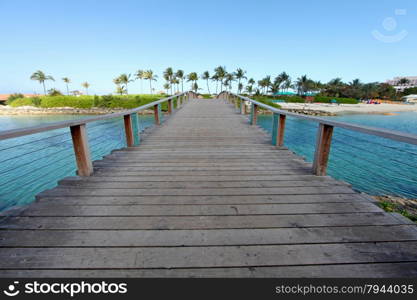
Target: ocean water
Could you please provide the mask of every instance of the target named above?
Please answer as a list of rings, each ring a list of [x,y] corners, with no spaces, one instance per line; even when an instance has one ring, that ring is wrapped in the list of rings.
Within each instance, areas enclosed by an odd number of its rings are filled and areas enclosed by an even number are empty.
[[[76,166],[69,127],[56,130],[5,140],[0,140],[0,210],[15,206],[24,205],[33,201],[37,193],[56,186],[58,180],[68,176],[75,176]],[[120,117],[87,124],[87,131],[92,160],[99,160],[113,150],[127,146],[126,145],[123,118]],[[46,116],[0,116],[0,130],[7,130],[38,125],[46,123],[90,117],[83,115],[48,115]],[[154,115],[139,116],[139,125],[141,130],[154,125]]]
[[[354,189],[374,195],[395,195],[410,198],[417,198],[417,146],[339,128],[335,128],[333,135],[328,167],[328,175],[351,184]],[[302,156],[307,162],[312,162],[314,154],[318,124],[314,122],[287,116],[284,145],[294,152]],[[362,114],[353,115],[349,114],[327,118],[339,121],[395,130],[410,133],[417,134],[417,112],[405,112],[392,115]],[[259,115],[258,124],[267,131],[271,133],[272,125],[272,115]]]

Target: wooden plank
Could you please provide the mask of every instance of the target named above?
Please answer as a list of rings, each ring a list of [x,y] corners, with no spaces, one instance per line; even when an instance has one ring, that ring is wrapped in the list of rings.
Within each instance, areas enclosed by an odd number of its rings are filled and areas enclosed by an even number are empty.
[[[96,176],[88,177],[67,177],[59,181],[58,183],[72,182],[74,184],[85,182],[164,182],[168,183],[173,182],[224,182],[233,182],[248,181],[252,182],[263,181],[314,181],[318,182],[325,181],[329,181],[339,182],[329,177],[324,176],[306,175],[303,174],[299,175],[237,175],[232,177],[230,176],[215,175],[197,176],[162,176],[154,177],[142,176],[132,177],[116,176],[100,177]]]
[[[341,185],[348,185],[345,183],[333,180],[323,181],[314,180],[304,181],[232,181],[196,182],[149,182],[129,182],[117,181],[113,182],[109,181],[104,182],[78,181],[68,181],[62,180],[59,185],[63,187],[91,188],[102,189],[100,188],[116,189],[201,189],[212,188],[216,189],[223,188],[260,188],[283,187],[317,187]]]
[[[184,205],[180,206],[176,205],[123,205],[101,206],[97,205],[93,206],[84,206],[80,205],[75,207],[63,205],[55,205],[43,202],[26,210],[19,214],[22,216],[180,216],[237,215],[274,215],[297,214],[319,213],[324,214],[364,212],[381,212],[381,209],[371,203],[362,202],[342,203],[325,203],[303,204],[263,204],[225,205]]]
[[[56,196],[60,195],[79,196],[106,196],[110,195],[117,196],[135,196],[158,195],[168,195],[172,196],[179,195],[192,195],[196,196],[211,195],[292,195],[298,195],[302,194],[307,195],[315,194],[319,195],[324,194],[351,194],[355,193],[352,189],[346,186],[335,186],[331,187],[296,187],[260,188],[248,188],[244,189],[240,188],[212,189],[169,189],[161,189],[157,190],[153,189],[114,189],[102,188],[98,190],[93,188],[78,188],[60,187],[40,193],[39,196]]]
[[[274,215],[230,216],[139,216],[75,217],[50,217],[46,216],[40,217],[27,217],[21,216],[8,218],[7,222],[0,223],[0,228],[5,229],[34,229],[38,230],[51,229],[55,229],[70,230],[75,229],[90,230],[94,229],[103,230],[114,230],[118,229],[122,230],[155,229],[165,230],[192,229],[196,230],[200,229],[239,228],[276,228],[293,227],[350,226],[350,227],[367,225],[370,226],[403,224],[405,223],[393,217],[391,214],[382,212],[364,213],[322,214],[311,213],[295,215],[281,215],[278,217]]]
[[[196,246],[271,245],[345,243],[370,242],[417,241],[417,234],[412,227],[416,225],[396,225],[393,226],[324,227],[308,228],[240,229],[194,230],[72,230],[4,230],[0,231],[0,239],[10,247],[153,247]]]
[[[42,202],[52,202],[52,204],[67,205],[139,205],[143,204],[154,205],[166,204],[177,205],[191,204],[195,205],[230,204],[289,204],[312,203],[325,203],[338,202],[342,203],[359,201],[366,202],[370,201],[356,194],[326,194],[324,195],[253,195],[249,196],[245,195],[231,196],[174,196],[170,195],[148,196],[125,196],[121,197],[115,196],[64,196],[64,195],[48,197],[37,197],[37,201]]]
[[[65,268],[74,269],[103,268],[152,268],[229,267],[311,265],[350,263],[417,262],[417,242],[383,242],[381,243],[322,244],[290,245],[258,246],[189,247],[156,247],[134,248],[4,248],[0,253],[0,268],[4,269],[17,268],[39,268],[60,269]]]
[[[244,277],[267,278],[299,278],[306,277],[343,278],[347,277],[352,278],[357,278],[359,273],[362,278],[399,278],[408,277],[413,278],[417,277],[417,263],[413,262],[401,262],[397,263],[377,263],[355,264],[348,264],[301,266],[261,267],[219,268],[204,268],[182,269],[92,269],[70,270],[49,269],[25,270],[8,270],[2,269],[0,276],[6,278],[14,277],[18,278],[39,277],[45,278],[78,277],[113,278],[117,277],[124,278],[128,277],[145,278],[159,278],[163,277],[178,278],[187,278],[191,277],[196,278],[240,278]]]

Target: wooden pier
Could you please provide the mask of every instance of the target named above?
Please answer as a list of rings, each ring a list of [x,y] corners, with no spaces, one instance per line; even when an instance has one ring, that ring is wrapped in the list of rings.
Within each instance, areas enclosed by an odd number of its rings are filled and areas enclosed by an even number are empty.
[[[326,176],[313,175],[312,166],[283,146],[282,134],[275,137],[278,146],[271,145],[271,137],[257,126],[250,126],[246,117],[238,113],[226,96],[220,99],[191,99],[179,110],[134,146],[134,140],[128,140],[129,147],[115,151],[100,161],[93,162],[93,176],[64,178],[57,187],[39,194],[37,201],[21,212],[13,213],[2,222],[0,233],[0,277],[82,277],[86,276],[127,277],[412,277],[417,275],[417,233],[416,224],[399,215],[385,212],[373,203],[370,198],[353,190],[349,185]],[[327,153],[319,151],[315,170],[322,175]],[[78,167],[90,175],[88,161]],[[279,120],[282,130],[286,119],[280,116]],[[323,134],[329,140],[329,132]]]

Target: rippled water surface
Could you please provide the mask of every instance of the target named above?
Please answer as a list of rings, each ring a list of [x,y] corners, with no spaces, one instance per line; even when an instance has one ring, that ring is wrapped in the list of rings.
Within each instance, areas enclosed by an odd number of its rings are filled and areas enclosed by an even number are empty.
[[[339,128],[335,128],[333,136],[329,162],[328,175],[350,183],[357,190],[376,195],[389,194],[412,198],[417,198],[417,146],[360,133]],[[344,115],[326,118],[339,121],[359,124],[417,134],[417,112],[406,112],[393,115],[362,114],[358,115]],[[286,123],[285,146],[305,158],[308,162],[312,162],[314,153],[318,124],[313,122],[290,117]],[[271,133],[272,126],[272,115],[260,115],[258,124]]]
[[[43,190],[55,187],[58,180],[64,177],[75,175],[76,167],[69,127],[56,130],[0,141],[0,210],[16,205],[26,204],[34,200],[34,196]],[[92,160],[98,160],[112,151],[126,146],[123,120],[121,117],[87,124],[87,130]],[[90,116],[70,115],[49,115],[47,116],[0,116],[0,130],[6,130],[34,126],[46,123],[84,118]],[[147,115],[139,117],[139,124],[141,129],[152,126],[154,119],[152,115]]]

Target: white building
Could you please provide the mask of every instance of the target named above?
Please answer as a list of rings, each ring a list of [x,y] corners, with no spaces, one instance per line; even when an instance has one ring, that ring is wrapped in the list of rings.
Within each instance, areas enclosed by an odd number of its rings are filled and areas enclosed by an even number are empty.
[[[391,85],[398,91],[402,91],[405,89],[410,88],[417,87],[417,76],[404,76],[400,77],[394,77],[393,79],[389,80],[388,80],[385,82]],[[403,80],[404,78],[408,80],[408,82],[404,84],[402,83],[400,83],[402,78]]]

